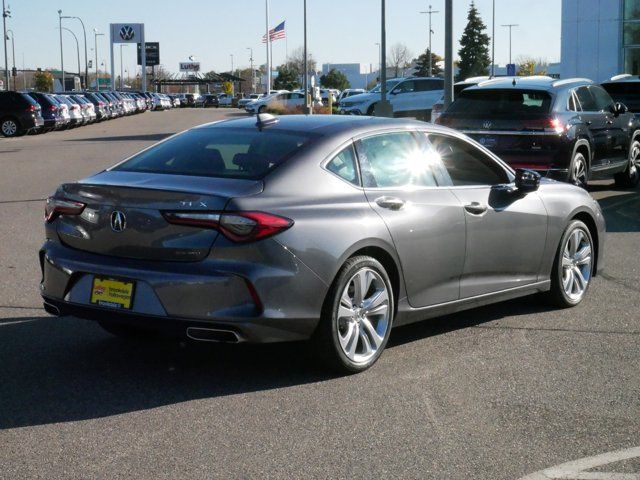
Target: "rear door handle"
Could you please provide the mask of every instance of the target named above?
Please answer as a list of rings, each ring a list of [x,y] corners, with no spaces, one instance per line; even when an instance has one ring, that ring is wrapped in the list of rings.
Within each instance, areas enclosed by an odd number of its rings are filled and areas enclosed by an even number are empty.
[[[404,205],[405,201],[401,199],[396,197],[383,196],[374,200],[380,207],[392,210],[397,210],[401,209]]]
[[[471,203],[464,206],[464,207],[466,211],[474,215],[480,215],[484,214],[487,210],[487,206],[478,202],[473,202]]]

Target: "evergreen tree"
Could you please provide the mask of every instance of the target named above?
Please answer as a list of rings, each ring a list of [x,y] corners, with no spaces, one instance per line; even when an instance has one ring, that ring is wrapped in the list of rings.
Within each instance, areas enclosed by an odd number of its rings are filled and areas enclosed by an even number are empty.
[[[332,88],[342,90],[350,88],[350,84],[346,76],[341,72],[335,69],[331,69],[328,74],[320,76],[320,83],[322,87],[328,88]]]
[[[432,76],[437,76],[442,75],[443,71],[441,67],[437,64],[443,60],[443,58],[436,54],[429,51],[427,48],[418,58],[414,60],[416,67],[415,65],[414,76],[425,77],[429,75],[429,55],[431,55],[432,65]]]
[[[460,41],[461,48],[458,52],[460,58],[459,65],[459,78],[463,79],[475,76],[486,75],[491,62],[489,54],[489,36],[485,33],[486,27],[480,17],[477,8],[472,0],[469,10],[468,17],[468,21]]]
[[[282,65],[277,68],[278,75],[275,79],[272,87],[276,90],[288,90],[290,91],[300,87],[299,77],[299,73],[295,70],[286,65]]]

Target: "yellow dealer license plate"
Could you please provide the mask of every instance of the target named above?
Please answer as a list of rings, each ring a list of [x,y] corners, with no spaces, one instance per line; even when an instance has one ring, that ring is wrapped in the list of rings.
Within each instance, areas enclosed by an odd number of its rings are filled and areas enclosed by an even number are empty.
[[[109,278],[99,277],[94,277],[91,294],[91,303],[112,308],[129,309],[132,307],[135,284],[133,281],[126,281]]]

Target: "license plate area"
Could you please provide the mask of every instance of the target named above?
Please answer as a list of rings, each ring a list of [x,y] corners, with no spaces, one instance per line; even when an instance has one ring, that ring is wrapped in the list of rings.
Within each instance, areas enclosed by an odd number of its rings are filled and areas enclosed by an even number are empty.
[[[135,282],[131,280],[119,279],[110,277],[94,276],[92,283],[90,303],[104,307],[128,310],[132,309],[135,290]]]

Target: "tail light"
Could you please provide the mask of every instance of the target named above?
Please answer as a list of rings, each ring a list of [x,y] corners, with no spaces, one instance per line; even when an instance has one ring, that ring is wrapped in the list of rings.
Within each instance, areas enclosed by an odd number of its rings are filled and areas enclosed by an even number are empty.
[[[76,104],[72,105],[71,105],[70,109],[73,110],[77,110],[79,108],[78,105],[74,105]]]
[[[293,225],[293,220],[286,218],[262,212],[227,212],[223,213],[213,212],[193,212],[177,211],[175,212],[163,212],[163,216],[169,223],[204,228],[215,229],[234,242],[243,243],[255,241],[269,237],[285,231]]]
[[[50,111],[54,112],[58,110],[58,107],[54,105],[51,105],[50,107]]]
[[[29,105],[26,110],[28,112],[36,112],[38,109],[39,108],[35,105]]]
[[[554,132],[559,134],[563,132],[565,127],[562,123],[558,118],[552,118],[550,121],[550,125]]]
[[[49,197],[46,202],[44,219],[46,223],[50,223],[61,215],[78,215],[82,213],[86,205],[83,203],[63,198],[55,197]]]

